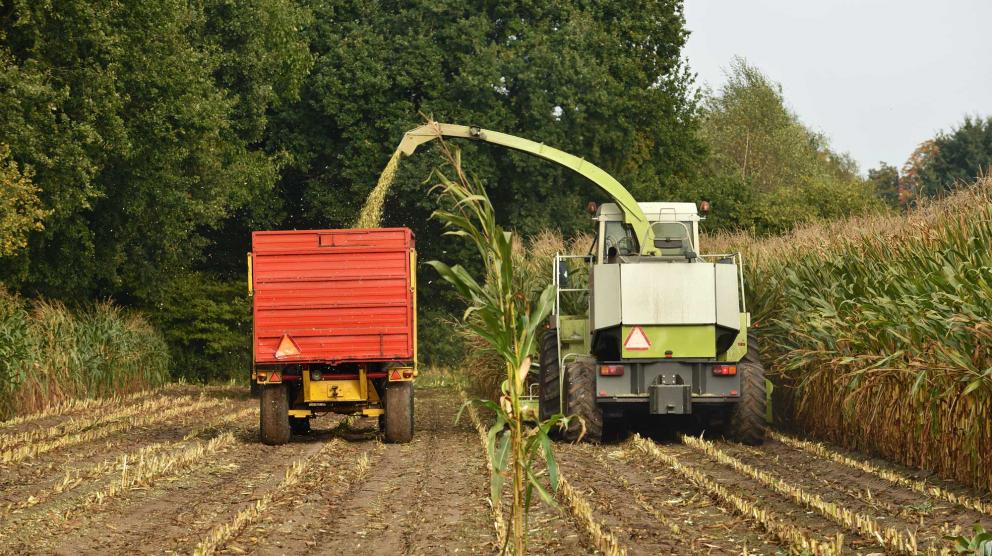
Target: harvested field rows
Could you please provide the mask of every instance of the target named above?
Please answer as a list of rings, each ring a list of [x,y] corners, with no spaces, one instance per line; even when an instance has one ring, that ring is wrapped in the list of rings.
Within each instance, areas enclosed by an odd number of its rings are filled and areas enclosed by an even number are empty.
[[[417,390],[417,435],[409,445],[382,444],[374,420],[328,416],[315,421],[314,433],[274,448],[257,443],[257,402],[233,388],[173,387],[124,399],[70,404],[40,416],[28,416],[0,427],[0,520],[0,553],[116,554],[120,553],[253,554],[388,554],[495,553],[505,538],[506,504],[489,504],[488,458],[485,449],[486,415],[470,409],[457,425],[454,419],[463,398],[449,388]],[[946,537],[979,523],[992,528],[992,502],[982,494],[890,464],[776,432],[763,447],[751,447],[690,437],[665,442],[638,436],[611,445],[557,445],[561,481],[557,509],[534,504],[529,520],[529,551],[538,554],[950,554]]]

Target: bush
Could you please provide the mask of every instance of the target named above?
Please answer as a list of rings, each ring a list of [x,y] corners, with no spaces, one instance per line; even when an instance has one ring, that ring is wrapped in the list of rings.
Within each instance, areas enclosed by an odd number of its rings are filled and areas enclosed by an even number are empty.
[[[252,360],[251,335],[252,303],[244,280],[229,280],[202,273],[189,273],[176,277],[150,310],[150,317],[165,333],[173,363],[173,376],[199,382],[235,379],[248,380]]]

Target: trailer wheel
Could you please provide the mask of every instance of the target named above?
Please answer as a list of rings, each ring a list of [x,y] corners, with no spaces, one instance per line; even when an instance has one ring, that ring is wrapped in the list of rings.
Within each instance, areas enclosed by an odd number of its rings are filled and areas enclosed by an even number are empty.
[[[278,445],[287,443],[290,438],[290,424],[288,416],[288,390],[283,384],[266,384],[261,387],[260,408],[260,438],[263,443],[269,445]]]
[[[749,445],[760,445],[764,442],[766,429],[765,417],[766,401],[766,390],[764,372],[760,359],[756,337],[753,331],[748,331],[748,352],[738,365],[741,382],[740,400],[732,409],[729,416],[728,431],[731,438],[738,442]]]
[[[582,436],[582,424],[575,422],[570,423],[563,435],[564,439],[570,441],[577,441],[581,437],[584,441],[597,443],[601,441],[603,426],[603,415],[595,400],[595,362],[592,358],[585,357],[575,359],[565,365],[565,377],[566,413],[570,417],[579,417],[585,425],[585,434]]]
[[[559,354],[556,329],[552,328],[546,331],[540,340],[539,361],[540,366],[539,397],[539,419],[543,421],[562,411],[561,404],[560,371],[558,358]]]
[[[398,381],[396,382],[388,382],[385,389],[385,400],[384,431],[385,441],[391,443],[406,443],[412,440],[414,429],[414,394],[413,383],[409,381]]]

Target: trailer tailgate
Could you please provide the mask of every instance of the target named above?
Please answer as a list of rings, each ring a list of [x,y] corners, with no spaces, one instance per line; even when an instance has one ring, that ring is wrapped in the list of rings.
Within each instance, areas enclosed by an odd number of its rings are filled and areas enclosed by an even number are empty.
[[[413,361],[415,348],[415,259],[413,233],[407,228],[286,231],[261,231],[252,233],[253,346],[255,364],[370,362],[377,361]]]

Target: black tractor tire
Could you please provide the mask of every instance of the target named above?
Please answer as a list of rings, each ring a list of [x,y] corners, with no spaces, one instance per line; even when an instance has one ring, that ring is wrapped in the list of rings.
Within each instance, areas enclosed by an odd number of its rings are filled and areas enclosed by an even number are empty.
[[[280,445],[288,442],[291,434],[290,423],[288,416],[288,390],[283,384],[266,384],[261,386],[260,407],[260,439],[262,443],[269,445]]]
[[[580,357],[565,364],[565,404],[566,414],[573,419],[563,434],[563,439],[574,442],[581,439],[587,442],[597,443],[601,441],[603,430],[603,414],[596,402],[596,362],[592,358]],[[583,423],[585,430],[583,435]]]
[[[311,431],[310,419],[305,417],[289,417],[289,423],[292,434],[302,436],[309,435]]]
[[[249,374],[250,386],[250,397],[256,399],[260,398],[261,392],[261,385],[253,378]]]
[[[558,341],[556,329],[552,328],[545,331],[540,340],[539,347],[539,419],[543,421],[562,411]]]
[[[414,394],[413,383],[409,381],[387,382],[385,390],[385,410],[383,428],[385,441],[389,443],[407,443],[412,440],[414,431]]]
[[[753,332],[748,331],[748,347],[747,354],[738,364],[738,371],[741,382],[740,400],[730,412],[727,430],[731,439],[744,444],[755,446],[763,444],[766,433],[766,386],[763,366],[760,360],[757,341]]]

